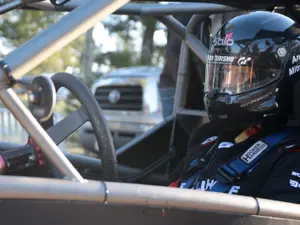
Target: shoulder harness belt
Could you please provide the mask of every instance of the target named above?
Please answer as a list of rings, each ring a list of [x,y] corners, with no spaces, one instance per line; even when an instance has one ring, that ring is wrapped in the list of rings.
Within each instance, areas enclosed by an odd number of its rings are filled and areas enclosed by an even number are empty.
[[[240,154],[228,163],[220,167],[216,172],[216,179],[217,181],[209,191],[218,192],[227,192],[234,184],[238,180],[239,180],[255,167],[263,158],[267,153],[276,148],[286,143],[287,140],[293,140],[299,135],[300,129],[298,128],[286,128],[286,129],[261,139],[254,144],[246,151]],[[194,182],[199,178],[200,174],[200,169],[199,171],[192,175],[182,187],[185,188],[191,188]],[[191,164],[196,164],[195,161]]]
[[[286,129],[261,139],[251,146],[247,151],[240,154],[228,163],[222,166],[217,170],[216,174],[216,178],[217,182],[216,181],[215,185],[209,190],[215,192],[227,192],[231,187],[235,181],[239,180],[256,166],[263,158],[267,153],[285,143],[285,141],[296,136],[298,132],[300,132],[299,128],[286,128]]]

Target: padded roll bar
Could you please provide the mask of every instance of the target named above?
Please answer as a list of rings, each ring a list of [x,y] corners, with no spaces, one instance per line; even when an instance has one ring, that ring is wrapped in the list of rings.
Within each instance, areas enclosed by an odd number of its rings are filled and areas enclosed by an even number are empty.
[[[243,196],[212,192],[206,192],[195,190],[135,184],[89,181],[86,183],[80,183],[57,179],[31,178],[15,176],[0,176],[0,199],[19,199],[61,200],[98,202],[104,204],[131,206],[154,207],[162,209],[175,208],[200,211],[208,211],[230,213],[237,213],[247,215],[258,215],[279,218],[300,219],[300,205],[296,204]]]

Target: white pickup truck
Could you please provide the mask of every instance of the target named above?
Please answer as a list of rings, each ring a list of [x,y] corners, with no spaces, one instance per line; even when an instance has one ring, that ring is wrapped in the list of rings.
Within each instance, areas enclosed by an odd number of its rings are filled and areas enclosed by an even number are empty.
[[[161,69],[156,67],[141,66],[139,67],[130,67],[118,69],[104,75],[92,85],[91,89],[104,113],[113,137],[116,149],[120,147],[151,128],[156,124],[163,120],[159,93],[157,85],[159,80]],[[95,137],[90,123],[86,123],[81,128],[79,133],[81,146],[82,145],[85,149],[98,150]]]

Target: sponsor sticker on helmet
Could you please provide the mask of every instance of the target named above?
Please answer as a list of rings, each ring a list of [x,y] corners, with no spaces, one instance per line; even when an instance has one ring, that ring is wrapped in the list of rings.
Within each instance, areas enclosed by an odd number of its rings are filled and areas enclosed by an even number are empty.
[[[294,55],[292,58],[292,64],[293,66],[290,68],[289,69],[289,76],[295,75],[294,74],[299,72],[300,70],[300,65],[298,64],[297,63],[300,61],[300,55]],[[298,65],[294,65],[295,64],[297,64]]]
[[[300,55],[295,55],[297,56],[293,56],[292,59],[292,64],[293,64],[297,63],[300,59]]]
[[[277,52],[278,56],[283,57],[285,57],[287,53],[287,49],[285,47],[281,47],[279,48],[278,48]]]
[[[273,95],[273,92],[267,92],[269,93],[265,94],[264,95],[252,100],[241,104],[242,109],[243,108],[253,104],[258,103]]]
[[[234,40],[232,39],[232,35],[233,33],[232,32],[228,34],[225,37],[225,38],[216,37],[213,41],[212,45],[215,46],[232,46],[234,44]]]
[[[234,61],[235,57],[234,56],[230,56],[216,55],[208,55],[207,57],[207,61],[211,63],[229,64],[230,64]]]
[[[248,62],[251,62],[251,59],[253,58],[249,57],[242,57],[238,59],[237,63],[239,66],[243,66],[247,65]]]
[[[291,76],[300,71],[300,65],[296,65],[296,66],[291,67],[293,68],[289,68],[289,76]]]
[[[241,160],[249,164],[250,163],[258,157],[263,151],[267,149],[268,145],[260,140],[253,145],[241,156]]]

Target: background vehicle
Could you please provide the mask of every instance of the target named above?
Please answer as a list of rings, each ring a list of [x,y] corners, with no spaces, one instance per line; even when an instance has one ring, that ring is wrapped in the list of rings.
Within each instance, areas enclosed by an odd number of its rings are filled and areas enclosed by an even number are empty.
[[[91,89],[102,109],[103,110],[115,143],[116,148],[120,147],[134,138],[147,131],[163,120],[162,115],[159,95],[157,85],[161,71],[159,67],[141,66],[139,67],[130,67],[118,69],[106,74],[98,80],[92,85]],[[82,126],[79,134],[81,145],[86,149],[96,150],[98,149],[93,130],[89,122]]]

